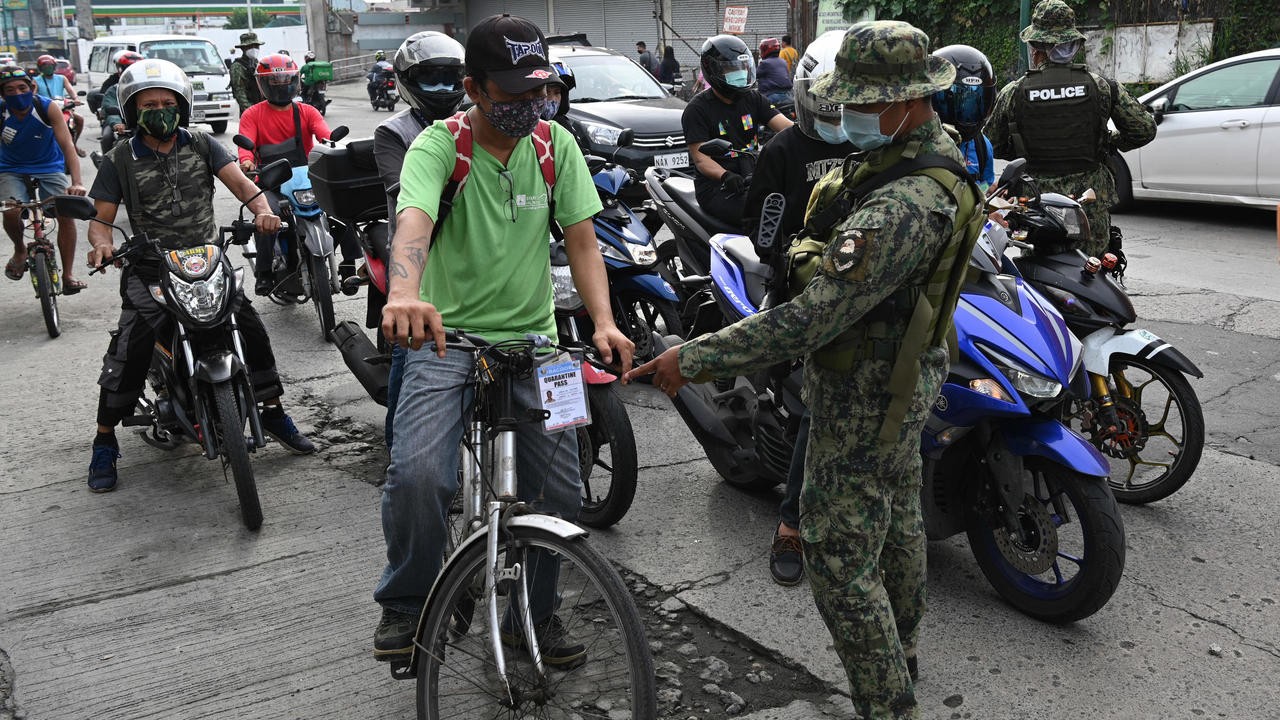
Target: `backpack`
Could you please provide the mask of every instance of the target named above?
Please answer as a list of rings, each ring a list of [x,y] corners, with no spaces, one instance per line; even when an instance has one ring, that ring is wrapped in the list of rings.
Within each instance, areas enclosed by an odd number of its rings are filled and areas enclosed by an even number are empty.
[[[454,168],[441,194],[438,211],[431,238],[433,244],[452,209],[455,198],[464,188],[469,175],[473,153],[473,139],[471,126],[465,112],[459,112],[443,121],[454,139],[456,158]],[[555,169],[551,123],[540,119],[531,137],[547,191],[551,232],[557,239],[561,239],[561,231],[555,220],[555,203],[554,199]]]

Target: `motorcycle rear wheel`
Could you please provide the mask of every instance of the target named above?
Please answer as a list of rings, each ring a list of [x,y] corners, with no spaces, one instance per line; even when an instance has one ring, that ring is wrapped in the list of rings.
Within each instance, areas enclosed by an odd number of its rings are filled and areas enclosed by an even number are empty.
[[[322,338],[327,342],[331,342],[331,334],[336,324],[335,320],[332,293],[332,286],[330,280],[330,266],[325,258],[307,253],[308,271],[311,296],[319,319]]]
[[[624,406],[610,385],[589,385],[588,398],[592,421],[591,425],[577,428],[582,489],[582,506],[578,519],[581,524],[595,528],[609,527],[620,521],[632,504],[637,485],[638,463],[633,429]]]
[[[42,252],[36,252],[33,258],[33,277],[35,288],[41,304],[41,309],[47,332],[50,338],[56,338],[60,336],[60,322],[50,259]]]
[[[1124,530],[1118,507],[1106,483],[1058,465],[1028,458],[1025,473],[1030,473],[1033,481],[1016,515],[1022,530],[1020,537],[1006,531],[998,506],[993,479],[983,466],[974,464],[975,476],[983,478],[982,500],[968,509],[966,531],[971,548],[980,569],[997,592],[1020,612],[1046,622],[1063,625],[1089,616],[1104,606],[1119,585],[1125,561]],[[1074,524],[1076,531],[1067,533]]]
[[[1160,500],[1173,494],[1189,481],[1198,465],[1204,445],[1205,429],[1201,406],[1193,388],[1179,370],[1132,356],[1112,356],[1108,383],[1123,428],[1130,439],[1124,446],[1102,432],[1097,408],[1091,408],[1092,420],[1087,424],[1082,423],[1078,410],[1070,419],[1073,425],[1109,458],[1112,470],[1109,482],[1117,501],[1129,504],[1143,504]]]
[[[246,528],[252,531],[258,530],[263,522],[263,515],[245,437],[245,415],[241,410],[231,381],[224,381],[213,386],[213,396],[218,433],[218,448],[226,466],[230,466],[237,492],[243,522]]]

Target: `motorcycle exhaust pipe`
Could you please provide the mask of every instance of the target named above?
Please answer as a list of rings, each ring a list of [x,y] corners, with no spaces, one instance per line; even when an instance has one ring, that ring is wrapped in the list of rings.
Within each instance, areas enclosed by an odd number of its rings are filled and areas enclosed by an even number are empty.
[[[371,398],[380,405],[386,406],[390,367],[389,358],[381,354],[360,327],[354,321],[343,321],[337,325],[331,333],[331,340],[337,347],[343,358],[344,362]]]

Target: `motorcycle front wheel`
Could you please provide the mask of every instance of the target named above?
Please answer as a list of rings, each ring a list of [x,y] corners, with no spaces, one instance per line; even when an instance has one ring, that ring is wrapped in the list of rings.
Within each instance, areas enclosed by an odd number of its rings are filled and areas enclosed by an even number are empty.
[[[1105,482],[1052,463],[1028,458],[1024,472],[1030,476],[1022,504],[1014,512],[1018,527],[1008,527],[993,478],[983,465],[974,464],[974,476],[984,479],[978,502],[968,507],[966,531],[973,555],[986,578],[1000,595],[1023,614],[1049,623],[1064,624],[1085,618],[1102,608],[1113,594],[1121,578],[1125,559],[1124,529],[1116,502]]]
[[[1103,426],[1103,417],[1093,403],[1074,403],[1068,420],[1108,458],[1111,466],[1110,484],[1117,501],[1129,504],[1143,504],[1167,498],[1188,482],[1198,465],[1204,445],[1205,429],[1201,406],[1193,388],[1180,371],[1133,356],[1112,356],[1107,381],[1120,423],[1116,433]]]
[[[236,488],[243,522],[246,528],[252,531],[258,530],[263,522],[263,515],[245,437],[245,413],[241,410],[232,386],[233,381],[218,382],[213,388],[214,414],[217,421],[218,448],[225,465],[230,467]]]
[[[621,311],[616,319],[619,325],[635,345],[635,359],[639,362],[646,362],[656,356],[651,333],[656,332],[665,337],[672,335],[683,337],[683,326],[679,311],[674,302],[662,299],[635,295],[620,298]]]
[[[589,385],[588,400],[592,421],[590,425],[577,428],[577,433],[582,491],[582,506],[578,519],[581,524],[595,528],[609,527],[621,520],[631,506],[637,486],[638,462],[633,430],[624,406],[610,385]]]
[[[319,319],[322,338],[326,341],[331,341],[331,334],[335,326],[335,321],[329,263],[326,258],[306,253],[309,273],[310,293]]]

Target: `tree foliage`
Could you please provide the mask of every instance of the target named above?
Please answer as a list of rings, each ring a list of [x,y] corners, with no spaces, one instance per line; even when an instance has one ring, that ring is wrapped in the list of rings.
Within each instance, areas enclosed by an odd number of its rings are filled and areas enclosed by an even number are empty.
[[[248,29],[249,25],[247,12],[245,8],[238,8],[231,13],[225,26],[226,29]],[[253,10],[253,28],[259,28],[264,27],[273,20],[269,12],[255,8]]]

